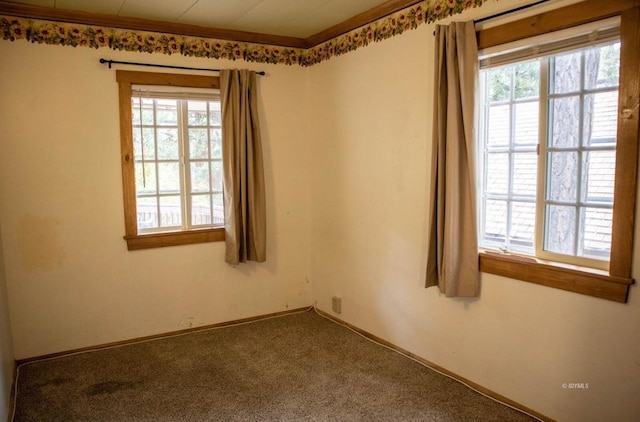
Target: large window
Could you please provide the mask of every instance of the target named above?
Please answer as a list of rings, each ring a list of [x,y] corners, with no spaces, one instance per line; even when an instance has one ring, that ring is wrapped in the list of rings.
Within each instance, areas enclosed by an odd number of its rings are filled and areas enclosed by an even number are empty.
[[[487,67],[481,71],[482,112],[480,138],[482,181],[480,233],[480,246],[570,263],[606,269],[611,249],[611,241],[619,76],[619,40],[614,40],[599,45],[565,51],[533,60],[525,60],[496,67]]]
[[[620,302],[626,301],[631,279],[637,176],[638,145],[640,124],[638,105],[640,98],[640,8],[632,2],[586,1],[476,32],[481,53],[479,148],[479,234],[481,271]]]
[[[214,77],[117,71],[120,94],[121,141],[126,240],[129,249],[138,249],[222,240],[224,239],[224,217],[222,183],[222,145],[219,79]]]

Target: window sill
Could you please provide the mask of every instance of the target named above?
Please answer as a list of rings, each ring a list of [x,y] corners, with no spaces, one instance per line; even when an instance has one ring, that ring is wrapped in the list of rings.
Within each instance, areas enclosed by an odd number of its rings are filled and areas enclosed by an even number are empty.
[[[581,267],[573,266],[526,257],[482,251],[479,254],[479,264],[481,272],[489,273],[582,294],[618,302],[626,303],[629,286],[635,281],[630,279],[612,276],[605,271]]]
[[[220,227],[219,228],[201,229],[186,231],[147,234],[141,235],[123,236],[127,243],[128,250],[135,250],[155,248],[209,242],[222,241],[226,238],[224,228]]]

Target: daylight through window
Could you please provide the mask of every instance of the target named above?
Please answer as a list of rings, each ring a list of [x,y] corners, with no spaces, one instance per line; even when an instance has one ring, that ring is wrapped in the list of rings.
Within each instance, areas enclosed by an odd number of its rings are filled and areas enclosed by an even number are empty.
[[[222,190],[222,158],[220,101],[214,94],[195,99],[191,96],[185,100],[184,95],[156,94],[141,91],[132,91],[133,136],[135,167],[136,209],[138,233],[148,233],[206,227],[221,226],[224,221]]]
[[[610,38],[595,45],[590,37],[588,47],[564,48],[554,54],[508,61],[495,66],[484,61],[481,72],[481,126],[479,142],[481,196],[479,200],[480,216],[479,225],[481,246],[534,256],[550,260],[604,269],[608,268],[611,246],[620,52],[619,40]]]

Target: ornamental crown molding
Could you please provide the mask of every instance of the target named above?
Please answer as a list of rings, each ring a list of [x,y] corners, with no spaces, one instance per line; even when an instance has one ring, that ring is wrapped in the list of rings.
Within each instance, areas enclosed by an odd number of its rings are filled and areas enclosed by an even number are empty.
[[[80,23],[63,22],[44,19],[37,19],[3,14],[0,7],[0,30],[3,40],[14,41],[23,39],[33,43],[78,47],[107,48],[114,50],[150,53],[177,54],[189,57],[201,57],[217,59],[242,60],[250,62],[307,66],[315,65],[336,56],[344,54],[417,28],[421,25],[431,23],[463,12],[468,9],[480,6],[489,0],[425,0],[390,14],[330,39],[307,48],[265,44],[254,42],[217,39],[204,36],[184,35],[153,31],[128,29]],[[269,38],[277,42],[279,37]]]

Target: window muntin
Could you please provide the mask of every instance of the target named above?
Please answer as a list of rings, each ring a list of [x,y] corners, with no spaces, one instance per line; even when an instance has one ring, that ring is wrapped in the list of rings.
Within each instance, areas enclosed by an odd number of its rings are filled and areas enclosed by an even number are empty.
[[[216,227],[222,226],[224,221],[222,186],[221,117],[219,98],[214,94],[204,97],[200,95],[191,97],[187,94],[152,93],[133,90],[131,98],[132,104],[132,130],[133,134],[136,210],[138,234],[143,234]]]
[[[524,46],[530,52],[518,52],[519,59],[538,57],[559,52],[555,46],[579,45],[574,36],[581,33],[589,43],[611,40],[606,36],[600,37],[602,28],[613,19],[617,20],[619,27],[611,33],[620,39],[619,99],[617,120],[616,169],[611,250],[607,271],[562,263],[487,251],[479,253],[480,271],[622,303],[626,303],[630,285],[634,282],[630,275],[632,270],[638,161],[638,110],[640,75],[637,70],[640,66],[640,7],[625,3],[606,3],[607,7],[599,7],[604,4],[595,0],[588,0],[578,4],[570,5],[534,16],[476,31],[481,57],[481,66],[489,61],[494,65],[513,63],[512,57],[505,57],[504,53]],[[494,61],[495,53],[500,55],[498,60]],[[546,25],[537,25],[542,20]]]
[[[483,247],[533,254],[535,249],[534,241],[537,186],[537,158],[539,99],[539,62],[534,60],[482,71],[483,113],[481,136],[482,197],[480,199],[480,243]]]
[[[543,251],[597,260],[608,261],[611,249],[611,239],[617,122],[619,58],[619,41],[605,45],[556,56],[543,63],[549,65],[548,103],[549,125],[544,149],[546,164],[546,182],[543,211],[545,224]]]
[[[481,183],[479,238],[482,247],[526,254],[557,261],[606,269],[611,247],[611,229],[615,164],[619,54],[619,42],[611,42],[604,45],[566,52],[552,56],[481,70],[482,114],[480,135]]]

